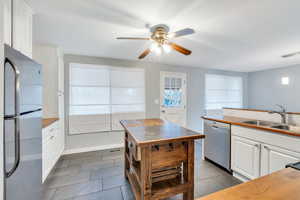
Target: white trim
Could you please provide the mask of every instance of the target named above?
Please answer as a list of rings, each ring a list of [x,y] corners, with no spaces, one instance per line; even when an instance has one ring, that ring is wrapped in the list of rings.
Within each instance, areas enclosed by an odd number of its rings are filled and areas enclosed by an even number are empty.
[[[95,151],[110,149],[117,148],[123,148],[124,146],[124,144],[113,144],[111,145],[106,145],[90,147],[86,147],[80,148],[70,149],[64,150],[63,155],[73,154],[77,153],[81,153]]]
[[[233,177],[237,178],[238,179],[243,182],[248,182],[249,180],[249,179],[242,175],[234,171],[233,172]]]

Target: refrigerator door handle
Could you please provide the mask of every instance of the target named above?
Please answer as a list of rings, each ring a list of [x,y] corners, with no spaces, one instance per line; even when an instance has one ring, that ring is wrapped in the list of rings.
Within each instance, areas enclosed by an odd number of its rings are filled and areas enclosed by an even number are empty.
[[[11,61],[7,58],[5,58],[5,60],[4,67],[8,62],[11,66],[15,74],[15,87],[14,89],[15,97],[14,101],[15,105],[15,116],[13,117],[14,121],[15,129],[14,133],[15,139],[15,156],[14,163],[12,167],[9,171],[5,171],[5,175],[7,178],[11,176],[16,170],[18,167],[20,163],[20,118],[20,79],[19,81],[20,76],[20,72],[13,62]]]

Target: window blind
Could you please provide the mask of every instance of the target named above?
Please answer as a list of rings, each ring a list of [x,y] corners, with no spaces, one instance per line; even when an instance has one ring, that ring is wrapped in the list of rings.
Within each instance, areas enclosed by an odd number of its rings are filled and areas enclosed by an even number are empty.
[[[69,130],[70,134],[76,134],[97,132],[108,131],[123,130],[119,122],[122,119],[130,119],[145,118],[145,107],[144,70],[142,69],[93,65],[88,64],[70,63],[70,91],[69,114]]]
[[[234,76],[230,76],[211,74],[206,74],[205,77],[205,104],[206,110],[216,110],[224,108],[222,107],[226,107],[241,108],[243,105],[243,84],[242,77]]]

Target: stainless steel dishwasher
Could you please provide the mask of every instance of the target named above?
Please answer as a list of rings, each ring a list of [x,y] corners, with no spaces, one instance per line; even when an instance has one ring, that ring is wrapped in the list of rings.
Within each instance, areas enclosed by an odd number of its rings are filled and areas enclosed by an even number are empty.
[[[205,159],[207,159],[219,165],[229,171],[231,171],[230,162],[231,153],[230,150],[230,146],[231,142],[230,141],[230,124],[222,123],[217,122],[208,120],[204,120],[204,133],[206,136],[204,142],[204,153]]]

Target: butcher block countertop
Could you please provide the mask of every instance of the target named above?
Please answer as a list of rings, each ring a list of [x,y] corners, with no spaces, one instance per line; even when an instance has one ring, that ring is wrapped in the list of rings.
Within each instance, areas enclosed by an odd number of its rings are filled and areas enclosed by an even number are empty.
[[[60,120],[58,119],[60,118],[43,118],[42,121],[42,128],[46,128],[47,127],[56,121]]]
[[[160,119],[143,119],[139,120],[122,120],[121,123],[127,132],[131,133],[137,145],[141,146],[150,144],[154,144],[165,143],[189,139],[200,139],[205,137],[204,135],[199,133],[179,126],[173,123]]]
[[[300,127],[296,126],[291,126],[292,130],[286,130],[274,128],[267,126],[258,125],[245,123],[243,122],[247,121],[256,120],[254,119],[250,119],[237,117],[229,116],[218,115],[214,116],[202,116],[203,119],[210,120],[218,122],[231,124],[234,125],[242,126],[250,128],[254,128],[267,131],[275,132],[277,133],[300,137]]]
[[[197,199],[195,200],[300,200],[300,171],[291,168],[287,168],[273,173],[269,175],[232,187]]]

